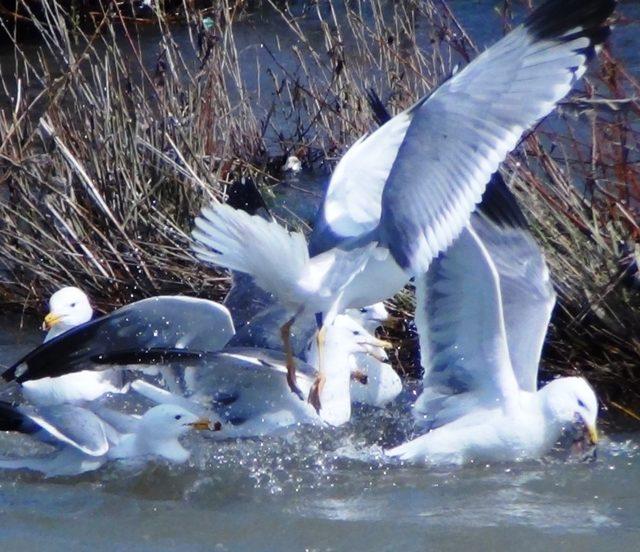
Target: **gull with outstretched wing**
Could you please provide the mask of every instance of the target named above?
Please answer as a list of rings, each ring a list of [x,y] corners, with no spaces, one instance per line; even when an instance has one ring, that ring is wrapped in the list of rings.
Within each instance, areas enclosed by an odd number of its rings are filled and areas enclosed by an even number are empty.
[[[485,214],[476,213],[455,243],[435,260],[424,277],[418,280],[416,323],[419,333],[424,376],[424,389],[414,406],[414,414],[427,433],[389,451],[389,455],[405,460],[435,464],[477,461],[510,461],[539,458],[549,451],[567,429],[576,424],[584,426],[592,443],[596,442],[597,397],[585,379],[576,377],[558,378],[538,390],[538,366],[555,298],[547,266],[540,250],[522,221],[522,216],[505,186],[499,193],[503,212],[492,211],[493,219]],[[504,199],[514,202],[505,207]],[[510,211],[516,215],[504,217]]]
[[[396,116],[352,146],[335,168],[309,248],[300,232],[289,232],[275,224],[216,203],[205,208],[197,219],[193,235],[197,256],[204,261],[251,275],[259,286],[273,295],[287,308],[290,318],[282,327],[282,337],[288,356],[289,386],[296,392],[294,359],[289,344],[290,328],[303,311],[318,314],[320,326],[328,324],[345,308],[369,305],[394,295],[410,278],[425,273],[434,258],[449,247],[466,226],[493,173],[530,127],[546,116],[584,74],[587,62],[609,35],[607,20],[615,8],[616,0],[549,0],[527,17],[524,22],[408,110]],[[319,351],[324,334],[322,328],[318,333]]]

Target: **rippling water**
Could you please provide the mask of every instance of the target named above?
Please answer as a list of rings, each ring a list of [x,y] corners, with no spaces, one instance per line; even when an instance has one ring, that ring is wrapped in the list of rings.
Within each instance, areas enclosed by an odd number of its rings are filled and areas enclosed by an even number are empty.
[[[458,550],[465,546],[475,550],[512,550],[517,546],[529,550],[635,550],[640,536],[640,435],[613,436],[603,442],[595,462],[565,462],[554,460],[518,465],[478,465],[458,469],[432,470],[389,463],[381,457],[381,445],[396,429],[398,413],[362,411],[350,426],[333,433],[303,430],[287,438],[216,444],[194,435],[186,443],[194,453],[189,465],[176,467],[157,462],[135,472],[113,464],[97,472],[73,478],[46,479],[29,473],[0,472],[0,547],[5,550],[116,550],[292,550]],[[17,318],[0,319],[0,363],[8,364],[40,341],[42,335],[33,331],[16,331]],[[0,454],[27,444],[27,440],[4,434],[0,438]],[[38,321],[27,318],[25,327],[36,328]]]

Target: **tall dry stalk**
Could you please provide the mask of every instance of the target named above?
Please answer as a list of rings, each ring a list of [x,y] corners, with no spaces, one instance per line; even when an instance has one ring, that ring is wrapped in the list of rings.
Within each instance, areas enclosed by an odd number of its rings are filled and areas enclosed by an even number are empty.
[[[110,303],[175,289],[200,293],[203,287],[220,287],[215,277],[201,273],[188,248],[187,231],[202,202],[220,196],[233,170],[262,156],[263,147],[260,127],[248,99],[242,96],[237,55],[233,43],[231,4],[223,3],[215,15],[214,27],[193,36],[193,53],[188,61],[177,47],[165,19],[158,15],[159,40],[157,61],[152,69],[145,66],[135,29],[120,25],[117,12],[105,12],[92,33],[69,27],[69,17],[56,2],[44,3],[44,21],[33,19],[45,42],[41,52],[35,61],[15,43],[16,74],[2,76],[1,84],[12,105],[0,113],[0,162],[2,166],[0,224],[0,299],[6,303],[40,301],[61,283],[78,283],[97,299]]]

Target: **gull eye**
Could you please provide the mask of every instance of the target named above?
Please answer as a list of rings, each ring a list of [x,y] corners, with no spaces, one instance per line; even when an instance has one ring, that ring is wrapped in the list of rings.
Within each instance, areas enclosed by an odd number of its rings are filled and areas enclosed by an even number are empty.
[[[586,404],[580,399],[577,400],[578,404],[581,408],[585,408],[586,410]]]
[[[356,330],[355,329],[352,333],[354,334],[352,335],[360,335],[360,332]]]
[[[365,307],[359,309],[361,313],[365,313],[369,310]]]
[[[76,304],[75,302],[73,303],[71,303],[70,307],[73,308],[77,305]]]
[[[175,420],[180,420],[182,417],[182,415],[175,415]]]

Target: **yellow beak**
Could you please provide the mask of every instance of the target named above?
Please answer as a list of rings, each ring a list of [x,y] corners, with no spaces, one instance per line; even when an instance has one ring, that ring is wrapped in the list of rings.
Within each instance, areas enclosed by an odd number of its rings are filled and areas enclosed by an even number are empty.
[[[219,422],[212,423],[208,418],[202,418],[194,422],[186,424],[195,430],[202,430],[221,431],[221,423]]]
[[[367,341],[362,342],[358,344],[364,345],[368,345],[381,348],[393,348],[392,343],[388,341],[379,339],[375,337],[371,336]]]
[[[62,318],[61,316],[53,313],[48,313],[45,317],[43,322],[42,329],[45,330],[50,330],[54,326],[60,322]]]
[[[385,349],[386,348],[392,348],[393,346],[390,342],[371,337],[367,341],[359,342],[359,345],[363,346],[363,352],[381,362],[386,362],[388,359],[385,353],[381,352],[375,348]]]
[[[595,426],[587,425],[588,436],[589,438],[589,443],[592,445],[596,445],[598,441],[598,435],[597,430]]]

